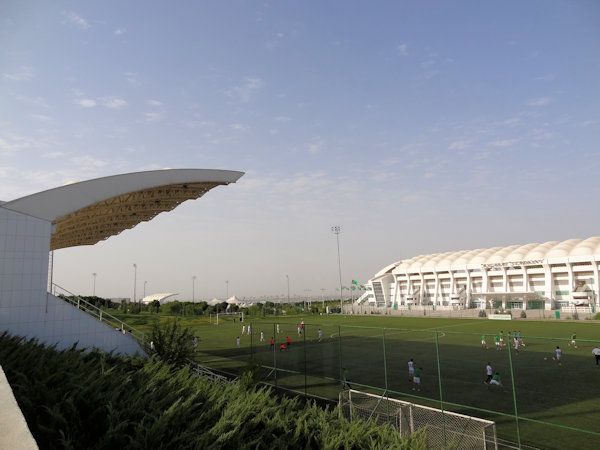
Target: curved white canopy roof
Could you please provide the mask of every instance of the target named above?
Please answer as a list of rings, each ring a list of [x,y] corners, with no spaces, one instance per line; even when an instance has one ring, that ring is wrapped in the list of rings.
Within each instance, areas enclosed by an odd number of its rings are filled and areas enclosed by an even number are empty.
[[[506,247],[497,247],[486,249],[467,250],[416,256],[412,258],[395,263],[394,267],[389,266],[380,271],[375,277],[379,277],[391,271],[410,272],[419,272],[438,267],[453,267],[462,268],[466,266],[486,264],[524,261],[576,256],[600,255],[600,237],[593,237],[586,239],[571,239],[564,241],[552,241],[541,244],[514,245]]]
[[[170,300],[174,300],[169,298],[179,294],[175,293],[159,293],[157,294],[152,294],[145,297],[141,300],[143,304],[148,304],[154,301],[154,300],[158,300],[161,304],[165,303]]]
[[[135,226],[141,222],[150,220],[162,212],[170,211],[186,200],[197,199],[214,187],[235,182],[242,176],[244,172],[218,170],[196,169],[165,169],[116,175],[70,184],[3,203],[2,207],[45,220],[51,221],[56,227],[51,239],[51,250],[81,245],[91,245]]]

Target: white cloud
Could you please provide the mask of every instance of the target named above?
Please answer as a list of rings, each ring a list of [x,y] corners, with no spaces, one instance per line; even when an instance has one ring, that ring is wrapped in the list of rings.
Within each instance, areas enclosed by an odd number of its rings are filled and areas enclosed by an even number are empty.
[[[471,139],[467,139],[465,140],[460,140],[452,142],[448,148],[450,150],[463,150],[468,148],[471,147],[475,140]]]
[[[122,28],[118,28],[113,32],[115,36],[120,36],[126,33],[126,29]]]
[[[397,45],[396,49],[399,55],[402,56],[408,56],[407,44],[403,43],[398,45]]]
[[[51,159],[58,158],[66,155],[65,154],[65,153],[57,151],[55,152],[50,152],[42,154],[42,158],[46,158]]]
[[[18,101],[23,102],[28,104],[45,108],[49,107],[44,97],[29,97],[21,95],[14,95],[14,98]]]
[[[139,83],[138,78],[138,73],[134,72],[125,72],[124,74],[126,81],[127,81],[132,84],[137,84]]]
[[[547,97],[540,97],[542,98],[530,99],[526,104],[529,106],[535,106],[533,107],[540,106],[545,106],[549,105],[552,101],[552,99]]]
[[[535,78],[536,81],[552,81],[556,78],[555,74],[551,74],[553,73],[549,74],[548,74],[541,76]]]
[[[128,104],[125,100],[115,97],[107,97],[102,99],[102,104],[106,107],[112,109],[121,109],[128,105]]]
[[[247,125],[239,123],[235,123],[230,125],[230,128],[237,131],[243,131],[248,129],[249,128]]]
[[[75,157],[70,160],[81,168],[87,171],[91,168],[101,168],[107,165],[107,162],[96,158],[90,155],[85,155],[83,156]]]
[[[2,73],[2,79],[10,81],[28,81],[34,78],[35,74],[33,68],[29,66],[22,66],[17,70],[10,73]]]
[[[162,112],[147,112],[144,114],[145,120],[146,122],[153,123],[159,122],[163,120],[165,116],[164,112],[160,111]]]
[[[597,124],[599,122],[596,120],[588,120],[586,121],[581,122],[577,124],[575,124],[579,127],[583,127],[584,128],[593,125]]]
[[[291,118],[286,116],[279,116],[275,118],[276,121],[281,122],[287,122],[291,121]]]
[[[52,118],[50,116],[39,114],[31,114],[31,118],[33,118],[33,119],[45,122],[50,121]]]
[[[74,102],[81,106],[87,108],[91,108],[96,106],[96,101],[92,99],[84,98],[80,99],[78,99]]]
[[[308,153],[314,154],[320,152],[323,148],[325,144],[325,142],[323,138],[319,137],[314,137],[316,138],[313,138],[312,142],[305,144],[305,148]]]
[[[158,100],[150,99],[146,101],[147,104],[151,106],[161,106],[164,104]]]
[[[492,141],[487,144],[488,146],[502,148],[509,147],[515,144],[520,140],[518,139],[507,139],[503,140],[498,140]]]
[[[256,78],[246,77],[241,85],[235,86],[227,90],[225,93],[228,97],[241,102],[247,102],[251,100],[258,91],[262,88],[264,83],[261,78]]]
[[[90,27],[89,23],[83,18],[74,12],[70,11],[63,11],[61,14],[66,18],[67,22],[76,27],[80,29],[86,29]]]

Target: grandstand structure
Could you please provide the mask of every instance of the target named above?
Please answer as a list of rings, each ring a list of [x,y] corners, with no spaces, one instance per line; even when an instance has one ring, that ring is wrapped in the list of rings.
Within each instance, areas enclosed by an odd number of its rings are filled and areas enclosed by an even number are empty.
[[[115,175],[66,185],[6,202],[0,202],[0,332],[7,331],[12,334],[36,339],[47,344],[57,344],[58,349],[69,348],[76,342],[82,347],[93,347],[125,354],[140,353],[141,349],[137,341],[128,333],[119,333],[102,321],[103,314],[99,311],[99,320],[80,309],[81,301],[77,300],[74,304],[67,302],[53,294],[54,283],[52,279],[53,251],[75,246],[94,244],[151,219],[163,212],[171,211],[185,201],[199,198],[215,187],[235,183],[244,172],[200,169],[167,169]]]
[[[399,261],[384,268],[365,284],[368,290],[359,298],[357,302],[393,309],[427,308],[436,309],[498,308],[507,309],[568,309],[584,308],[593,312],[600,307],[600,299],[598,291],[600,287],[600,237],[591,237],[586,239],[576,239],[481,249],[423,255]]]

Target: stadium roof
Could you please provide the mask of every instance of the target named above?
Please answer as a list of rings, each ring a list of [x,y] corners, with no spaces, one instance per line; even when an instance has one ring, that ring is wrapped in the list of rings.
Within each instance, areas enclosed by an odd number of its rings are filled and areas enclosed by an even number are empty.
[[[34,194],[11,201],[2,203],[2,207],[45,220],[51,221],[55,225],[51,239],[50,250],[83,245],[92,245],[100,241],[134,227],[141,222],[148,221],[162,212],[170,211],[186,200],[197,199],[218,185],[225,185],[236,182],[244,172],[217,170],[195,169],[166,169],[115,175],[71,184]]]
[[[454,267],[463,269],[467,266],[478,266],[489,264],[535,261],[558,258],[577,257],[585,257],[595,255],[600,255],[600,237],[592,237],[587,239],[571,239],[564,241],[552,241],[540,244],[536,243],[503,247],[497,247],[486,249],[467,250],[416,256],[410,259],[402,260],[383,269],[374,278],[393,272],[422,272],[428,269]]]

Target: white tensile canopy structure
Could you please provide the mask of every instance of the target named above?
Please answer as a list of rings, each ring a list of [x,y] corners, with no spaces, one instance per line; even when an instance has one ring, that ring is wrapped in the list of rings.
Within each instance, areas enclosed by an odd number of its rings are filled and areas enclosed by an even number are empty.
[[[158,293],[156,294],[152,294],[145,297],[140,301],[145,304],[149,304],[156,300],[160,302],[161,305],[170,301],[174,301],[173,297],[180,294],[176,293]]]
[[[153,218],[163,212],[170,211],[187,200],[198,199],[215,187],[235,183],[244,173],[235,171],[196,169],[167,169],[116,175],[74,183],[34,194],[0,204],[0,330],[52,344],[57,344],[57,348],[68,348],[76,341],[80,345],[131,354],[139,351],[139,347],[133,339],[120,333],[48,292],[51,288],[49,275],[52,271],[49,254],[53,250],[83,245],[92,245]]]

